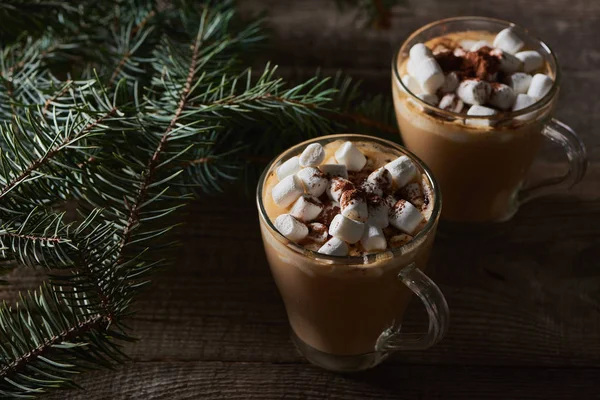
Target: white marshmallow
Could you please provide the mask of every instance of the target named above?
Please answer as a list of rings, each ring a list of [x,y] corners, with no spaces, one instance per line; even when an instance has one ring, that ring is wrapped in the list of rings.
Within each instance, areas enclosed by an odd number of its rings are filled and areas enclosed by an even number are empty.
[[[524,94],[518,94],[516,98],[515,102],[513,106],[512,111],[517,111],[526,108],[530,106],[536,102],[536,99],[528,95]]]
[[[474,40],[468,40],[467,39],[459,41],[459,45],[462,49],[467,50],[471,49],[478,41]]]
[[[453,54],[457,57],[464,57],[467,53],[463,47],[456,47],[453,52]]]
[[[552,79],[548,76],[544,74],[535,74],[532,79],[528,90],[527,95],[537,100],[542,98],[549,92],[552,87],[554,83]]]
[[[389,223],[396,228],[407,234],[413,234],[415,230],[423,220],[423,216],[417,208],[407,201],[401,198],[389,211]]]
[[[367,223],[365,227],[363,235],[360,240],[361,244],[365,251],[370,252],[381,250],[385,250],[387,247],[387,242],[384,234],[381,228],[377,226]]]
[[[500,63],[498,68],[505,73],[510,74],[514,73],[523,69],[523,63],[520,59],[513,55],[509,53],[503,51],[499,49],[496,49],[489,53],[498,57]]]
[[[415,177],[417,173],[417,168],[409,157],[405,155],[403,155],[392,161],[383,167],[390,172],[392,179],[393,183],[399,188],[403,187]]]
[[[353,220],[364,222],[368,219],[368,211],[365,193],[360,190],[355,189],[342,192],[340,199],[341,214]]]
[[[314,219],[322,212],[323,206],[321,202],[317,198],[307,195],[303,195],[296,200],[290,211],[290,215],[301,221],[306,222],[310,221]]]
[[[418,94],[421,92],[421,88],[417,80],[413,76],[409,75],[405,75],[402,77],[402,81],[404,85],[410,92],[414,94]]]
[[[491,87],[489,83],[485,81],[479,80],[469,79],[460,83],[456,92],[462,101],[468,104],[472,104],[481,105],[486,103],[491,93]]]
[[[415,60],[419,60],[432,57],[432,52],[425,44],[421,43],[416,43],[418,44],[413,45],[410,50],[409,53],[410,58]]]
[[[460,113],[464,107],[464,103],[456,94],[452,93],[448,93],[442,97],[438,106],[441,109],[452,112],[456,113]]]
[[[355,187],[353,183],[344,178],[338,177],[333,177],[330,182],[327,189],[327,196],[335,202],[339,202],[342,194],[345,191],[355,189]]]
[[[335,237],[333,237],[322,246],[318,251],[320,253],[335,256],[347,256],[349,252],[349,248],[346,242]]]
[[[302,169],[298,172],[296,176],[300,179],[307,193],[315,197],[319,197],[324,193],[328,186],[328,180],[325,176],[319,169],[312,167],[307,167]]]
[[[378,196],[382,196],[384,191],[388,190],[391,186],[392,180],[390,173],[383,167],[377,169],[370,174],[365,181],[364,185],[364,189],[368,192],[374,194]]]
[[[341,214],[337,214],[334,218],[331,223],[329,229],[329,234],[342,240],[350,244],[353,244],[359,241],[363,234],[364,229],[364,225],[362,222],[353,220],[348,218]]]
[[[506,80],[507,85],[511,87],[515,94],[526,94],[530,86],[531,81],[533,77],[527,73],[517,72],[508,77]]]
[[[388,218],[389,207],[388,202],[378,196],[373,198],[368,201],[368,223],[377,226],[381,228],[386,228],[389,224],[389,216]]]
[[[493,46],[502,50],[508,53],[513,54],[519,52],[524,45],[524,41],[518,36],[512,27],[509,27],[499,32],[494,39]]]
[[[492,116],[497,114],[497,111],[494,109],[479,105],[474,105],[467,111],[467,115],[478,116]],[[476,126],[490,126],[493,122],[487,119],[466,119],[465,122],[467,125]]]
[[[516,96],[513,90],[509,86],[502,84],[495,84],[492,88],[492,92],[490,96],[489,103],[491,105],[502,110],[507,110],[511,109],[514,103]]]
[[[348,141],[344,143],[336,150],[335,155],[336,160],[341,164],[344,164],[349,171],[359,171],[363,168],[367,161],[366,158],[358,148],[351,142]]]
[[[417,97],[422,100],[426,103],[432,105],[437,105],[439,100],[437,96],[438,95],[427,93],[420,93],[422,94],[418,94]]]
[[[518,94],[512,109],[514,111],[518,111],[526,108],[532,105],[538,100],[525,94]],[[536,116],[536,112],[532,112],[517,117],[515,118],[524,121],[532,119]]]
[[[289,175],[284,178],[272,188],[272,198],[276,205],[281,208],[286,208],[298,199],[304,192],[301,180],[295,175]]]
[[[530,51],[524,51],[516,53],[515,57],[522,61],[523,67],[524,72],[529,73],[533,72],[541,68],[544,64],[544,60],[541,54],[536,51],[528,50]]]
[[[278,231],[288,239],[291,241],[296,242],[303,239],[308,236],[308,229],[306,225],[299,221],[289,214],[280,214],[276,219],[274,224]]]
[[[280,181],[290,175],[295,175],[301,168],[299,162],[299,156],[294,156],[287,160],[278,167],[276,171],[277,176]]]
[[[412,240],[412,236],[405,234],[400,234],[394,236],[390,238],[389,243],[391,248],[396,248],[400,247],[404,245]]]
[[[411,76],[414,77],[416,72],[416,68],[417,60],[415,59],[411,59],[409,58],[408,62],[407,60],[406,69],[407,73]]]
[[[339,177],[346,179],[348,178],[348,174],[346,166],[342,164],[333,163],[329,163],[329,159],[325,164],[320,165],[319,168],[328,178]]]
[[[470,51],[473,52],[475,52],[484,47],[490,47],[491,49],[492,45],[487,41],[483,40],[480,40],[476,42],[470,47]]]
[[[320,165],[324,160],[325,156],[325,152],[321,144],[316,143],[312,143],[306,147],[299,157],[299,162],[300,166],[305,167],[316,167]]]
[[[456,72],[451,72],[445,75],[445,79],[443,85],[441,86],[439,90],[443,93],[449,93],[454,92],[457,88],[460,82],[458,76]]]
[[[415,66],[414,76],[424,92],[433,94],[443,85],[445,77],[441,68],[434,58],[425,58],[418,61]]]
[[[309,231],[307,238],[311,240],[311,241],[320,245],[324,244],[327,240],[328,236],[328,229],[326,225],[316,222],[307,224]]]
[[[424,203],[424,196],[419,183],[414,182],[407,185],[403,188],[400,191],[401,196],[415,206],[415,207],[420,208]]]

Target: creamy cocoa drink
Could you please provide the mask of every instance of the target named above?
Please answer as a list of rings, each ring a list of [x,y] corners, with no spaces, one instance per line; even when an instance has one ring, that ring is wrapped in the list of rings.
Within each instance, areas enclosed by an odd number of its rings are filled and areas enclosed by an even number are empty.
[[[551,117],[555,97],[556,61],[545,46],[522,30],[491,20],[473,18],[474,22],[469,25],[467,18],[461,18],[439,27],[425,28],[413,35],[400,50],[394,64],[393,91],[396,114],[402,138],[406,146],[430,167],[439,183],[444,197],[443,219],[460,222],[482,222],[506,220],[513,215],[518,204],[517,196],[530,166],[543,140],[542,130]]]
[[[258,192],[260,221],[265,250],[275,281],[283,299],[298,348],[311,361],[328,369],[341,370],[363,369],[378,364],[392,348],[388,343],[399,329],[404,311],[415,288],[409,289],[399,276],[403,271],[415,271],[430,283],[441,300],[438,306],[442,313],[448,309],[438,288],[423,274],[434,238],[441,201],[430,175],[420,162],[392,143],[360,135],[335,135],[300,144],[276,159],[263,176]],[[446,328],[440,328],[438,338],[429,339],[428,346],[438,341]],[[367,361],[346,356],[372,354]],[[340,362],[336,356],[347,357]]]

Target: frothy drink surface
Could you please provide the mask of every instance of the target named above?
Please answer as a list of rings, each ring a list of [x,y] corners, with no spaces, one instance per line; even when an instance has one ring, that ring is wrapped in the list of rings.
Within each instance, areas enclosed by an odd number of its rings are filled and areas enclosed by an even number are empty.
[[[540,54],[523,45],[514,53],[495,47],[499,46],[510,50],[510,46],[498,41],[498,33],[480,31],[452,32],[424,43],[444,74],[444,83],[432,93],[435,98],[419,96],[439,110],[425,108],[393,78],[393,91],[396,114],[404,144],[431,168],[440,186],[444,199],[443,219],[464,222],[478,222],[502,220],[509,214],[517,193],[543,139],[541,130],[551,111],[552,104],[537,112],[514,118],[508,117],[510,113],[535,103],[544,96],[555,78],[545,59],[536,67],[535,61]],[[411,57],[399,60],[398,71],[404,82],[413,83],[413,93],[423,90],[409,75]],[[497,120],[482,120],[468,116],[488,116]],[[536,85],[542,81],[549,84],[540,89]],[[454,75],[455,81],[451,82],[449,75]]]
[[[303,227],[297,228],[294,221],[282,223],[281,233],[290,237],[288,242],[275,235],[272,228],[261,218],[261,229],[266,253],[275,281],[282,296],[292,328],[299,338],[317,350],[336,355],[354,355],[372,352],[379,336],[384,330],[399,324],[412,293],[397,279],[398,271],[413,262],[421,269],[425,268],[435,232],[435,226],[426,234],[415,237],[431,217],[434,201],[431,185],[423,171],[415,163],[402,168],[415,168],[408,182],[387,180],[384,173],[371,176],[373,172],[404,156],[400,150],[365,141],[353,141],[352,146],[365,156],[365,163],[360,169],[346,172],[352,185],[339,195],[341,203],[331,198],[337,195],[330,190],[335,186],[336,176],[324,174],[328,189],[317,197],[322,209],[316,217],[311,214],[311,221],[293,220],[308,227],[309,234],[303,236]],[[380,198],[385,205],[406,202],[419,213],[417,226],[403,225],[405,219],[399,219],[392,226],[369,213],[363,223],[360,208],[352,201],[357,195],[360,199],[363,194],[367,200],[367,211],[372,211],[373,197]],[[284,206],[276,186],[286,178],[277,167],[267,175],[263,189],[262,198],[267,218],[276,226],[281,217],[292,213],[298,202],[305,204],[301,198]],[[318,169],[335,171],[326,167],[334,163],[356,169],[360,166],[360,159],[344,141],[340,140],[323,145],[324,155]],[[363,225],[360,240],[347,242],[338,238],[350,238],[355,226],[340,232],[335,230],[335,218],[341,218],[344,211],[353,221],[348,223]],[[362,256],[350,259],[342,257],[340,263],[319,258],[319,251],[324,254],[346,256],[361,256],[371,253],[368,264]],[[323,244],[332,241],[344,241],[347,251],[341,254],[330,252]],[[376,225],[383,234],[382,238],[365,241],[366,232],[371,225]],[[316,224],[327,226],[325,231],[313,232],[311,225]],[[304,196],[313,187],[304,183]],[[304,252],[293,246],[290,241],[305,248]],[[337,152],[344,146],[347,151],[343,155]],[[303,177],[301,170],[295,173]]]

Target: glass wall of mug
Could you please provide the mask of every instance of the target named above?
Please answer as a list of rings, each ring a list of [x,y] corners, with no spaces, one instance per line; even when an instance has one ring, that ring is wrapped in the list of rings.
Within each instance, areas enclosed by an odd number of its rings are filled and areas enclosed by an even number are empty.
[[[274,160],[263,173],[257,191],[257,198],[260,226],[266,255],[275,281],[284,302],[296,346],[309,361],[329,370],[342,371],[354,371],[374,367],[395,350],[427,348],[441,339],[447,329],[448,311],[445,300],[438,288],[424,273],[434,239],[441,209],[441,197],[436,183],[428,169],[415,157],[400,146],[391,142],[363,135],[344,134],[327,136],[304,142],[288,150]],[[289,241],[277,231],[273,223],[277,210],[270,197],[269,180],[282,162],[300,153],[308,144],[319,143],[323,145],[339,140],[366,141],[388,152],[395,157],[405,154],[412,158],[431,190],[433,204],[430,217],[426,225],[412,240],[401,247],[363,256],[330,256],[312,251]],[[428,332],[416,339],[400,330],[403,314],[413,293],[417,294],[424,304],[429,314],[430,324]]]
[[[567,126],[552,119],[558,95],[561,78],[559,66],[554,54],[547,45],[529,34],[526,30],[506,21],[476,17],[460,17],[435,22],[418,30],[407,39],[396,54],[392,66],[392,89],[396,115],[402,138],[406,147],[424,161],[433,172],[439,183],[444,196],[444,208],[442,219],[459,222],[491,222],[509,220],[524,202],[548,193],[569,188],[583,177],[587,163],[584,146],[579,137]],[[494,34],[510,26],[525,43],[525,48],[539,52],[547,62],[547,73],[554,81],[554,85],[544,97],[532,105],[519,111],[501,112],[492,116],[468,116],[440,109],[421,100],[405,86],[401,79],[406,73],[409,50],[414,44],[427,42],[444,35],[463,32]],[[523,185],[530,167],[540,148],[545,137],[564,146],[570,161],[569,173],[562,177],[548,179],[523,190]]]

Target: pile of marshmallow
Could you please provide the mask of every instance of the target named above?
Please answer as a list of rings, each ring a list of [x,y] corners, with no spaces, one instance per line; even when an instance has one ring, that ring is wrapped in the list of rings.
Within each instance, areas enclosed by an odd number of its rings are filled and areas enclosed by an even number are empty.
[[[499,59],[499,68],[505,76],[505,83],[495,82],[497,76],[489,76],[489,81],[480,79],[466,79],[461,82],[456,72],[444,73],[434,56],[439,51],[451,51],[445,48],[431,50],[422,43],[416,44],[410,49],[407,70],[408,74],[401,78],[407,88],[425,102],[451,112],[464,113],[467,106],[466,114],[473,116],[492,116],[501,111],[517,111],[528,107],[545,96],[550,90],[553,84],[552,78],[542,73],[531,74],[543,68],[545,63],[541,54],[533,50],[521,51],[525,43],[511,28],[506,28],[498,33],[493,42],[463,40],[453,53],[456,57],[465,57],[467,51],[475,52],[484,47],[492,48],[489,54]],[[465,123],[472,125],[489,125],[490,121],[481,119],[466,119]]]
[[[280,182],[273,186],[271,194],[275,205],[288,211],[276,217],[274,224],[278,231],[292,242],[300,243],[307,241],[319,246],[316,250],[320,253],[344,257],[349,254],[350,246],[359,243],[365,252],[375,252],[385,250],[388,245],[383,229],[391,225],[404,233],[390,239],[390,243],[404,244],[423,223],[424,217],[419,208],[423,203],[423,195],[420,184],[412,181],[417,177],[417,169],[408,156],[402,156],[373,171],[363,182],[362,187],[358,188],[348,179],[348,171],[362,171],[368,160],[352,142],[348,141],[340,145],[333,156],[325,161],[325,149],[317,143],[308,145],[300,155],[292,157],[280,165],[275,172]],[[325,206],[319,199],[325,192],[334,207],[340,207],[340,213],[335,216],[328,227],[318,222],[313,222],[324,210]],[[390,193],[402,188],[403,197],[411,200],[397,199]],[[371,200],[376,198],[381,201],[367,201],[367,194]]]

